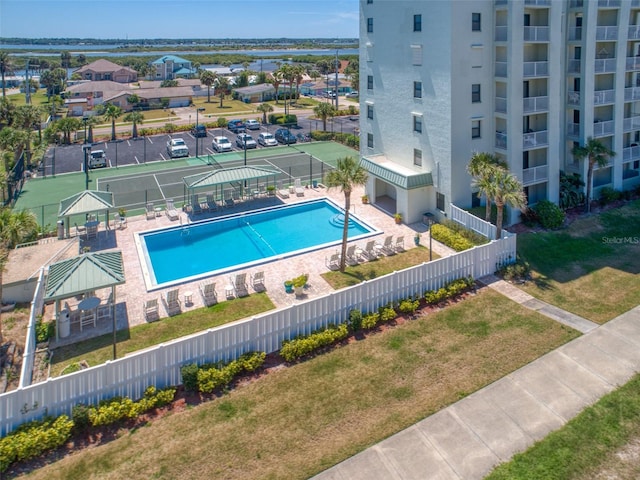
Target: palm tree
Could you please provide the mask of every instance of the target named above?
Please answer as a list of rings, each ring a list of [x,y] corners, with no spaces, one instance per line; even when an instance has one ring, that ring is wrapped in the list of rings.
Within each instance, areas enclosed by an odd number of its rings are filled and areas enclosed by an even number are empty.
[[[314,107],[313,111],[316,116],[322,119],[323,123],[323,130],[327,132],[327,118],[335,116],[335,109],[332,104],[326,103],[319,103]]]
[[[298,99],[300,95],[299,96],[300,85],[304,79],[305,69],[303,66],[298,64],[299,65],[294,65],[293,68],[294,80],[296,84],[296,93],[294,98],[297,100]]]
[[[334,188],[340,188],[345,197],[343,234],[340,263],[340,271],[344,272],[346,264],[346,253],[347,247],[349,218],[351,198],[351,194],[354,187],[365,185],[368,179],[368,175],[366,169],[356,160],[350,156],[337,159],[337,168],[328,172],[324,182],[329,189]]]
[[[484,195],[486,199],[485,221],[491,222],[491,208],[492,188],[493,184],[492,179],[494,168],[495,166],[507,169],[506,163],[501,161],[494,155],[484,152],[474,152],[467,167],[468,173],[473,177],[474,181],[473,185],[478,188],[478,196]]]
[[[10,126],[13,122],[14,117],[16,108],[15,104],[5,97],[0,97],[0,130],[4,127]]]
[[[137,125],[142,124],[144,120],[144,116],[141,112],[137,111],[132,111],[124,116],[123,120],[126,122],[132,122],[132,137],[137,139],[138,135]]]
[[[93,143],[93,128],[100,123],[100,118],[97,116],[93,115],[89,117],[88,117],[86,121],[86,124],[88,128],[87,138],[87,142],[89,143]]]
[[[262,123],[266,125],[267,123],[267,113],[273,112],[274,109],[270,104],[266,103],[261,103],[256,109],[257,111],[262,113],[263,116]]]
[[[586,199],[585,212],[589,214],[590,210],[593,181],[593,171],[596,164],[600,167],[606,166],[610,158],[614,157],[616,153],[605,146],[600,140],[588,137],[586,144],[583,146],[576,146],[571,150],[574,157],[579,160],[588,159],[588,165],[586,187]]]
[[[219,107],[223,109],[223,103],[224,97],[227,91],[229,86],[229,82],[227,78],[228,77],[221,76],[217,78],[217,82],[218,94],[220,99],[220,103]]]
[[[27,167],[31,165],[31,142],[34,129],[37,126],[41,139],[41,111],[40,107],[31,105],[23,105],[18,107],[17,106],[14,126],[21,129],[25,132],[25,140],[24,149],[26,152]]]
[[[278,104],[279,98],[279,87],[282,82],[282,77],[279,68],[275,70],[274,70],[271,75],[271,83],[273,84],[275,91],[275,103]]]
[[[107,104],[103,114],[106,119],[111,121],[112,126],[112,130],[111,141],[116,140],[116,134],[115,125],[116,119],[120,117],[123,113],[123,110],[119,107],[115,105],[111,104]]]
[[[6,97],[5,80],[5,75],[12,72],[14,67],[13,61],[11,57],[8,52],[4,51],[0,51],[0,73],[2,84],[2,98]]]
[[[56,129],[60,132],[62,132],[64,138],[63,143],[67,144],[71,144],[71,132],[77,131],[82,127],[82,123],[80,119],[73,117],[65,117],[55,122]]]
[[[496,225],[496,240],[501,239],[503,212],[505,205],[521,209],[525,207],[528,202],[524,193],[522,184],[515,176],[506,170],[500,167],[495,167],[493,179],[494,184],[493,191],[493,200],[496,205],[497,212]]]
[[[200,73],[200,80],[202,84],[207,86],[207,103],[210,103],[210,89],[216,82],[217,75],[215,73],[208,70],[206,70]]]

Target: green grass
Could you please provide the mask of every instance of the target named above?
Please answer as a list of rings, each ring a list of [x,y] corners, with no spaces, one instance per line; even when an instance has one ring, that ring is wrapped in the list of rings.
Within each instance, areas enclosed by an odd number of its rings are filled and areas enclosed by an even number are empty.
[[[423,246],[419,246],[397,254],[392,256],[385,256],[378,259],[354,266],[347,266],[344,273],[337,271],[330,271],[322,274],[322,277],[335,289],[340,289],[346,287],[355,285],[364,281],[374,279],[392,272],[401,270],[429,261],[429,249]],[[433,253],[433,259],[441,258],[437,254]]]
[[[485,480],[527,480],[531,479],[544,480],[563,480],[579,478],[623,478],[621,477],[597,477],[597,471],[601,463],[612,457],[617,449],[625,445],[631,438],[640,435],[640,376],[637,375],[627,384],[604,397],[594,405],[588,408],[569,422],[561,429],[551,434],[525,452],[517,455],[509,462],[500,466],[489,475]]]
[[[118,357],[187,335],[254,315],[275,308],[272,302],[265,293],[257,293],[249,296],[219,303],[210,307],[193,310],[152,323],[148,323],[117,332],[117,351]],[[58,376],[64,368],[71,364],[86,360],[90,366],[99,365],[112,358],[113,346],[113,337],[111,333],[63,347],[54,350],[51,365],[51,376]]]
[[[543,300],[596,322],[603,323],[640,304],[640,201],[635,201],[623,207],[576,220],[567,229],[551,232],[523,234],[518,236],[518,250],[521,256],[530,263],[534,272],[534,281],[522,287],[529,293]]]
[[[405,428],[578,336],[577,332],[516,304],[487,288],[478,294],[438,312],[358,340],[288,368],[278,369],[221,397],[192,408],[174,410],[170,415],[98,447],[75,452],[60,461],[31,473],[33,478],[50,480],[95,478],[127,478],[131,480],[153,478],[226,479],[306,479]]]

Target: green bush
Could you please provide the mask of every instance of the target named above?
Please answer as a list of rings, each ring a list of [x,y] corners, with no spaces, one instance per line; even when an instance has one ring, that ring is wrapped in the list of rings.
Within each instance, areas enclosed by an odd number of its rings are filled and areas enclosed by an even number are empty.
[[[153,408],[166,405],[172,401],[176,392],[175,388],[169,388],[161,390],[157,390],[154,386],[150,386],[146,390],[142,399],[136,402],[127,397],[115,397],[101,401],[97,407],[89,407],[88,417],[91,425],[96,426],[108,425],[129,418],[135,418],[141,414]]]
[[[552,202],[547,200],[542,200],[535,205],[534,208],[537,218],[542,227],[546,229],[555,229],[559,228],[564,224],[565,218],[565,213],[561,208]]]
[[[363,316],[361,310],[354,310],[349,311],[349,315],[348,326],[350,331],[357,331],[362,328],[362,324]]]
[[[453,231],[447,227],[441,224],[433,224],[430,228],[432,238],[444,244],[458,252],[466,250],[474,246],[472,242],[461,235]]]
[[[39,343],[45,342],[54,337],[55,335],[55,321],[47,322],[43,322],[41,317],[39,317],[36,322],[35,326],[36,334],[36,342]]]
[[[224,388],[230,384],[235,377],[244,371],[249,372],[253,372],[262,366],[266,357],[265,352],[247,352],[239,357],[238,359],[227,363],[219,362],[215,364],[207,364],[197,369],[196,377],[197,383],[197,390],[203,393],[211,393],[215,390]],[[183,382],[185,377],[183,373]]]
[[[469,229],[457,222],[448,219],[444,219],[441,224],[463,237],[470,241],[474,245],[482,245],[487,243],[490,241],[486,237],[474,231]]]
[[[185,390],[194,392],[198,390],[198,371],[199,369],[196,363],[191,363],[181,367],[181,372],[182,382],[184,386]]]
[[[424,295],[426,303],[433,305],[437,304],[447,299],[452,298],[462,293],[473,286],[475,282],[472,277],[465,277],[453,281],[446,284],[437,290],[426,291]]]
[[[240,356],[237,362],[241,365],[243,370],[247,372],[252,372],[258,369],[263,365],[266,358],[266,352],[248,352]]]
[[[91,424],[89,416],[90,407],[84,404],[76,404],[72,409],[72,419],[74,424],[74,428],[78,431],[84,431],[89,428]]]
[[[380,321],[383,322],[387,322],[392,320],[396,318],[397,314],[397,313],[391,304],[385,306],[380,308],[378,312],[380,316]]]
[[[269,123],[275,125],[297,125],[297,116],[293,114],[286,115],[282,113],[273,113],[269,115]]]
[[[311,353],[319,348],[330,345],[344,339],[348,336],[348,329],[346,324],[342,324],[338,326],[331,325],[325,329],[313,333],[307,336],[297,337],[293,339],[284,341],[281,348],[280,353],[281,357],[287,362],[291,362]]]
[[[610,187],[603,187],[600,192],[599,203],[604,206],[605,205],[611,203],[620,199],[621,197],[621,192]]]
[[[55,419],[48,417],[42,420],[26,423],[0,440],[0,472],[6,471],[12,463],[25,460],[36,457],[49,450],[63,445],[69,438],[74,424],[72,420],[65,415],[61,415]]]
[[[398,308],[402,313],[411,315],[413,316],[419,307],[419,300],[415,300],[408,298],[401,301]]]
[[[375,328],[380,320],[380,315],[377,311],[373,313],[367,314],[363,316],[362,321],[362,328],[365,329],[370,329]]]

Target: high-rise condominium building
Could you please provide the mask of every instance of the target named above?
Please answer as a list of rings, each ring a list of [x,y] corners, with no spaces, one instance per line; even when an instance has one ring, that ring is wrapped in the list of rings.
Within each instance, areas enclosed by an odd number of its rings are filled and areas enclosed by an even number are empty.
[[[361,159],[371,175],[366,188],[371,200],[393,213],[400,212],[408,223],[420,220],[424,211],[447,215],[452,204],[465,208],[479,203],[466,168],[474,151],[496,154],[522,182],[530,205],[544,199],[560,201],[560,173],[578,173],[586,180],[587,162],[577,162],[571,153],[573,145],[582,145],[592,136],[616,153],[607,166],[594,170],[594,197],[603,186],[625,191],[640,183],[640,0],[360,0],[360,61]],[[510,221],[518,221],[518,212],[510,212]]]

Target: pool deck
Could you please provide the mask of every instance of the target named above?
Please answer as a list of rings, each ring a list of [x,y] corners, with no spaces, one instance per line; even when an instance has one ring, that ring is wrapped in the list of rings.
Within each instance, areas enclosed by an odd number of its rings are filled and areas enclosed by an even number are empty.
[[[264,272],[266,293],[278,309],[283,307],[328,293],[333,290],[320,275],[327,271],[326,259],[340,249],[338,245],[199,280],[148,292],[143,277],[143,272],[134,239],[134,233],[158,228],[178,225],[179,221],[172,221],[163,213],[148,219],[145,215],[128,218],[126,227],[122,229],[101,230],[95,239],[80,241],[79,249],[84,245],[90,247],[92,252],[118,249],[122,251],[126,283],[116,287],[116,318],[118,330],[146,323],[143,305],[146,300],[158,298],[160,319],[169,316],[163,300],[169,290],[179,288],[182,312],[204,307],[204,301],[200,292],[200,284],[214,280],[219,302],[234,300],[225,298],[225,286],[230,283],[230,278],[238,273],[246,273],[250,293],[254,293],[251,283],[251,276],[260,271]],[[352,210],[358,217],[384,233],[354,242],[362,248],[369,238],[381,243],[387,235],[404,236],[405,249],[414,248],[413,237],[416,231],[423,234],[422,244],[428,239],[427,227],[421,223],[408,225],[395,223],[392,215],[370,204],[364,205],[359,201],[364,191],[360,187],[352,192]],[[216,212],[199,214],[194,220],[199,220],[286,203],[294,203],[315,198],[328,197],[339,205],[344,205],[344,195],[338,190],[328,190],[321,186],[315,189],[311,188],[305,189],[305,195],[300,197],[293,195],[286,199],[275,197],[258,198]],[[53,342],[53,348],[110,332],[112,323],[107,319],[98,320],[96,327],[86,327],[82,333],[73,324],[69,337]],[[308,287],[305,291],[305,295],[299,298],[292,294],[285,293],[283,282],[303,273],[309,273]],[[440,256],[451,255],[452,251],[434,240],[432,249]],[[54,317],[53,306],[49,304],[45,311],[45,319]],[[104,299],[108,298],[109,290],[95,292]],[[185,292],[192,292],[191,303],[185,303]],[[71,307],[76,300],[70,299]],[[181,213],[184,220],[187,213]]]

